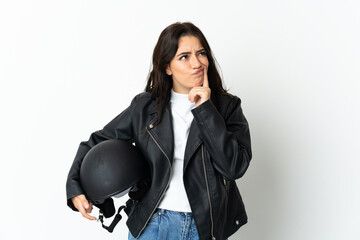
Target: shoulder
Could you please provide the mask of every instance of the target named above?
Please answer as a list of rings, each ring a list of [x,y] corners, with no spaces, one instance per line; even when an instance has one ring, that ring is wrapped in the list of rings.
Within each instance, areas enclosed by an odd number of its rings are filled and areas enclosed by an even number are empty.
[[[241,101],[239,97],[230,93],[227,92],[226,94],[222,94],[218,93],[215,92],[212,97],[214,97],[217,101],[227,104],[225,103],[230,104],[237,101]]]
[[[138,94],[133,98],[132,103],[133,104],[139,104],[148,102],[152,101],[151,94],[150,92],[142,92]]]
[[[152,111],[155,105],[155,100],[151,97],[151,93],[149,92],[142,92],[138,94],[132,99],[130,107],[133,111],[137,112],[142,111]]]
[[[214,92],[216,93],[212,93],[211,99],[218,110],[224,114],[227,115],[227,113],[237,107],[240,107],[241,101],[241,99],[237,96],[230,93],[222,94],[218,93]]]

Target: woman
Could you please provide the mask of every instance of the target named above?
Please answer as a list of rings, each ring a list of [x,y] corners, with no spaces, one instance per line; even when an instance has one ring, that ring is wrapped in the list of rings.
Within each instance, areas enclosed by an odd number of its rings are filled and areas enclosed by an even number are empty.
[[[90,148],[102,141],[115,138],[134,142],[148,160],[151,168],[151,186],[143,198],[138,201],[129,215],[127,222],[129,229],[129,239],[226,239],[248,221],[242,200],[234,180],[240,178],[248,168],[251,157],[250,136],[247,121],[242,112],[240,99],[226,92],[222,85],[209,44],[200,30],[190,22],[172,24],[162,31],[153,53],[153,68],[150,73],[145,91],[134,97],[130,106],[99,131],[92,133],[89,140],[81,143],[70,171],[67,182],[67,194],[68,204],[72,209],[80,211],[84,217],[93,220],[97,219],[88,214],[92,209],[92,204],[88,202],[79,182],[79,171],[82,159]]]

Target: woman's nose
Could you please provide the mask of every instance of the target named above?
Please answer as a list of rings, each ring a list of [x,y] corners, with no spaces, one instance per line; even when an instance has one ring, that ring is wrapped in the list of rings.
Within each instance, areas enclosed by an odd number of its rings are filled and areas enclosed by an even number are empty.
[[[191,67],[194,68],[199,68],[202,64],[198,58],[197,56],[192,56],[191,59]]]

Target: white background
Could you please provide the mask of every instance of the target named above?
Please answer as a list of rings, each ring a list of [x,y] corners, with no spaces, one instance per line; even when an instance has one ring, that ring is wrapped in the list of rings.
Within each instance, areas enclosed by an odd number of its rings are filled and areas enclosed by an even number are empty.
[[[86,220],[66,206],[65,184],[68,171],[80,142],[88,139],[91,132],[98,130],[129,105],[133,96],[144,89],[151,62],[152,52],[161,31],[168,25],[177,21],[191,21],[201,29],[207,38],[220,65],[227,88],[242,99],[242,106],[251,128],[253,151],[253,160],[247,173],[237,182],[245,203],[250,221],[229,239],[253,240],[360,240],[360,165],[359,160],[360,124],[360,18],[358,1],[313,0],[189,1],[85,1],[75,0],[51,1],[47,0],[9,1],[0,2],[0,41],[1,167],[0,182],[1,186],[0,239],[126,239],[127,231],[124,219],[111,235],[101,228],[100,224]]]

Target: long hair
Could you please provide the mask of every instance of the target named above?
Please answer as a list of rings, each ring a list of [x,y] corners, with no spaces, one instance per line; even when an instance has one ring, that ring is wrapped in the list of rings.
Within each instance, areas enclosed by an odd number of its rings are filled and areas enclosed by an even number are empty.
[[[193,36],[198,38],[206,52],[209,64],[208,69],[209,88],[217,93],[227,95],[227,91],[223,88],[222,81],[217,69],[214,57],[213,57],[211,49],[203,33],[193,24],[189,22],[184,22],[182,23],[178,22],[170,25],[162,31],[153,52],[152,61],[152,69],[149,74],[145,91],[151,92],[151,97],[156,100],[158,118],[154,125],[156,125],[160,123],[164,109],[170,101],[171,89],[173,84],[172,77],[166,74],[166,68],[177,52],[179,39],[184,36]]]

